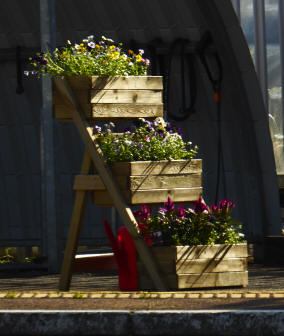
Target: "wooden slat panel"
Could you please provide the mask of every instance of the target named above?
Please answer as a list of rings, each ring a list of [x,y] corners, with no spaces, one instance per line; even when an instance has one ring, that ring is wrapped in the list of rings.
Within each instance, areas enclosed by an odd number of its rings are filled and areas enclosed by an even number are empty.
[[[136,119],[142,117],[148,119],[159,117],[163,117],[163,104],[81,104],[84,111],[85,115],[88,120],[96,120],[117,121],[125,119]],[[66,121],[72,121],[72,114],[69,105],[64,105],[62,101],[61,103],[53,106],[53,117],[59,120]]]
[[[175,275],[167,275],[163,276],[164,281],[166,282],[169,288],[173,290],[177,289],[196,288],[203,288],[224,287],[241,286],[246,287],[248,284],[248,274],[247,270],[242,272],[229,272],[213,273],[193,274],[189,275],[185,274]],[[154,287],[150,279],[145,275],[140,275],[138,278],[138,285],[140,290],[154,290]]]
[[[184,188],[201,187],[201,174],[185,174],[183,175],[163,175],[155,176],[157,175],[143,176],[117,176],[115,177],[118,184],[122,190],[137,190],[160,189],[179,188],[186,187]],[[75,177],[73,189],[76,190],[106,190],[99,176],[97,175],[78,175]]]
[[[247,258],[229,258],[227,259],[208,259],[186,260],[181,260],[176,263],[173,261],[160,261],[156,259],[159,269],[162,274],[193,274],[206,272],[207,273],[213,273],[226,272],[231,271],[229,272],[247,271]],[[140,273],[144,273],[146,272],[141,262],[137,261],[137,268]]]
[[[176,263],[176,274],[184,274],[201,273],[205,272],[207,273],[211,272],[213,273],[226,272],[230,272],[247,271],[247,258],[228,258],[224,259],[209,259],[185,260],[181,260]]]
[[[99,103],[128,103],[152,104],[162,103],[162,91],[158,90],[91,90],[90,95],[90,102],[94,104]]]
[[[136,191],[132,193],[127,191],[122,191],[127,203],[130,205],[139,204],[150,203],[154,204],[158,203],[162,203],[166,201],[169,196],[174,202],[188,202],[197,200],[202,193],[202,187],[198,187],[196,188],[187,188],[165,189],[141,190]],[[105,206],[112,206],[113,202],[111,197],[107,191],[95,191],[93,200],[95,204]]]
[[[93,77],[81,76],[66,76],[67,81],[71,86],[73,90],[90,89],[134,89],[154,89],[163,90],[163,78],[160,76],[121,76],[117,77],[115,76],[111,77],[91,76]]]
[[[102,157],[102,154],[94,136],[92,128],[87,122],[84,113],[69,84],[65,79],[54,79],[55,84],[58,89],[70,102],[76,109],[72,114],[73,120],[85,144],[91,158],[97,171],[101,177],[107,189],[112,195],[116,208],[118,211],[125,226],[132,237],[137,251],[145,265],[150,276],[157,290],[163,291],[167,289],[159,274],[148,247],[143,238],[140,234],[138,225],[132,211],[126,203],[118,187],[112,178],[112,174],[109,168],[105,163]]]
[[[59,120],[64,121],[72,121],[72,115],[71,108],[63,104],[58,104],[60,105],[53,105],[53,117]],[[90,119],[92,114],[91,109],[91,105],[89,104],[84,104],[83,103],[82,108],[84,111],[86,118]]]
[[[158,189],[181,188],[188,188],[201,187],[202,182],[201,178],[201,174],[184,174],[182,175],[164,175],[134,176],[130,176],[129,181],[129,186],[130,190],[151,189]]]
[[[76,190],[87,190],[91,191],[98,190],[105,191],[106,189],[99,175],[76,175],[74,180],[73,189]],[[125,190],[127,189],[128,181],[127,183],[128,180],[126,176],[120,176],[122,177],[116,176],[116,180],[119,186]]]
[[[222,244],[208,245],[186,246],[157,246],[151,247],[151,251],[153,255],[156,260],[165,261],[173,260],[178,263],[185,259],[189,260],[219,258],[217,259],[226,258],[247,258],[248,254],[247,248],[247,244],[246,243],[242,244],[228,245]]]
[[[92,78],[92,89],[127,89],[125,90],[133,89],[148,89],[163,90],[163,81],[161,76],[142,76],[108,77],[110,78],[94,76]]]
[[[233,272],[211,273],[195,274],[189,275],[185,275],[181,274],[177,276],[178,280],[178,289],[189,288],[201,288],[220,287],[237,286],[241,286],[246,287],[248,283],[248,271],[242,272]]]
[[[126,175],[130,176],[139,175],[148,175],[171,174],[183,174],[198,173],[202,173],[202,159],[193,159],[191,160],[174,160],[170,161],[166,160],[158,161],[147,161],[125,162],[119,162],[115,163],[112,167],[112,172],[116,175]]]
[[[88,90],[74,90],[74,93],[76,96],[81,105],[87,104],[91,104],[90,99],[90,91]],[[54,90],[53,91],[53,101],[54,105],[61,104],[63,103],[68,106],[72,107],[72,106],[58,91]],[[73,108],[74,110],[74,107]]]
[[[92,79],[91,77],[83,76],[67,76],[65,77],[74,91],[77,90],[87,90],[92,88]]]
[[[199,245],[192,247],[181,246],[177,246],[177,260],[184,259],[193,259],[222,258],[239,258],[241,257],[246,258],[248,255],[247,248],[247,244],[226,245],[220,244],[209,246]]]
[[[97,104],[92,104],[92,117],[96,119],[99,118],[125,118],[129,119],[142,118],[148,118],[163,117],[163,103],[157,104],[122,104],[118,103],[114,104],[103,104],[99,103]]]

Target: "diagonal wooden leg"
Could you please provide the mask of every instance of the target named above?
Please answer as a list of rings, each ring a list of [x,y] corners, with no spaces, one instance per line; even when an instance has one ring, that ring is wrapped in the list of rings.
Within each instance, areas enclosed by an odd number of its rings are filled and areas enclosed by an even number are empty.
[[[70,103],[76,108],[71,110],[74,124],[75,124],[88,151],[93,163],[103,182],[106,188],[112,197],[117,210],[126,227],[132,238],[143,263],[157,290],[163,291],[167,289],[166,285],[161,277],[148,247],[141,235],[135,218],[131,210],[125,201],[116,183],[112,177],[112,173],[106,163],[104,162],[102,154],[96,139],[93,134],[93,130],[87,122],[84,112],[81,107],[68,82],[63,78],[55,77],[54,82],[57,88],[62,95],[67,98]]]
[[[87,195],[87,191],[79,190],[75,192],[76,194],[70,226],[67,240],[65,249],[63,262],[62,264],[59,285],[59,290],[68,291],[69,289],[72,276],[72,271],[75,255],[77,251],[78,243],[82,226]],[[86,149],[85,152],[81,169],[81,174],[88,174],[90,170],[92,162],[89,154]]]

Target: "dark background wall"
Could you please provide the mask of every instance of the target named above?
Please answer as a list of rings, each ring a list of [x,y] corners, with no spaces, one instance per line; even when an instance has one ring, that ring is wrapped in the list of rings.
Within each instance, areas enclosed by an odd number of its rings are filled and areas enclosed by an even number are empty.
[[[56,0],[57,46],[63,45],[67,39],[76,42],[91,34],[98,38],[104,35],[134,47],[144,47],[153,62],[153,74],[162,74],[165,78],[165,111],[178,115],[181,107],[182,77],[180,53],[178,47],[173,54],[172,47],[176,39],[187,39],[192,43],[198,42],[207,29],[213,35],[214,46],[220,57],[223,69],[221,121],[224,168],[221,174],[221,181],[225,182],[227,193],[221,185],[220,198],[225,196],[235,200],[237,205],[234,215],[243,222],[249,239],[253,240],[267,234],[276,234],[280,232],[280,212],[275,168],[267,118],[258,83],[246,42],[229,0],[162,0],[120,0],[90,1]],[[27,67],[27,56],[40,48],[39,17],[39,2],[35,0],[2,0],[0,4],[0,86],[1,90],[0,113],[0,245],[40,245],[44,239],[41,227],[40,186],[39,114],[41,106],[41,95],[40,80],[17,77],[16,47],[20,45],[22,54],[22,71]],[[176,123],[182,126],[185,138],[199,145],[204,167],[203,182],[205,199],[209,204],[214,201],[217,175],[217,117],[212,86],[204,69],[197,57],[193,57],[197,94],[195,111],[188,120]],[[73,175],[79,172],[83,151],[83,145],[73,125],[54,120],[55,137],[54,141],[57,212],[57,220],[61,239],[66,238],[74,197],[72,186]],[[89,201],[81,244],[94,245],[106,243],[101,223],[103,218],[113,218],[110,209],[95,208]],[[192,74],[186,65],[186,102],[190,105],[190,87],[188,79]],[[20,79],[25,91],[21,94],[15,94]],[[168,60],[172,58],[172,66],[169,73]],[[168,92],[169,77],[172,90]],[[169,92],[170,104],[166,104]]]

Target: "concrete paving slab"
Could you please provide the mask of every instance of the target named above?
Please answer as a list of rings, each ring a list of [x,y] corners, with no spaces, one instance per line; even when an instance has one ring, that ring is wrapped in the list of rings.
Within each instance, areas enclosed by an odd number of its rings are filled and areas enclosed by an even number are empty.
[[[149,310],[134,311],[129,310],[111,311],[95,310],[79,311],[60,311],[56,310],[50,311],[41,310],[35,311],[21,311],[17,310],[9,311],[0,310],[0,335],[62,335],[152,335],[161,335],[165,336],[170,335],[208,335],[206,336],[227,335],[250,336],[254,335],[263,336],[284,335],[284,310],[222,310],[214,311],[210,310],[194,311],[179,311],[169,310],[165,311]]]

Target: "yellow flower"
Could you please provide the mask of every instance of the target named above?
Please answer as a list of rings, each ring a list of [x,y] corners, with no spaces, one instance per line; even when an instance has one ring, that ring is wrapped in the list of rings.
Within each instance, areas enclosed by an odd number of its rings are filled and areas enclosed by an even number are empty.
[[[109,47],[110,51],[114,51],[116,47],[113,45],[112,45]]]
[[[95,46],[97,50],[100,50],[101,46],[100,48],[100,45],[96,44]]]
[[[114,52],[113,54],[113,58],[116,59],[119,57],[120,53],[118,52]]]
[[[141,62],[142,58],[143,57],[139,54],[135,56],[137,57],[136,58],[137,62]]]

